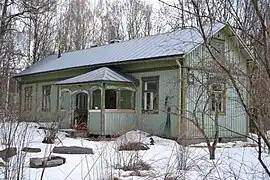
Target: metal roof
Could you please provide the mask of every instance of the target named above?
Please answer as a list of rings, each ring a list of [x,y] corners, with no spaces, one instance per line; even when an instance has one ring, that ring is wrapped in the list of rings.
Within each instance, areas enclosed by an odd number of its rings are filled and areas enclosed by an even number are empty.
[[[58,70],[80,67],[96,65],[113,64],[111,63],[119,62],[148,59],[178,55],[182,55],[190,51],[197,46],[203,42],[201,34],[196,28],[186,28],[167,33],[149,36],[117,43],[109,44],[87,49],[64,53],[58,59],[57,55],[52,55],[34,64],[25,70],[16,75],[17,77],[27,75]],[[209,37],[217,32],[225,26],[225,25],[218,23],[209,26],[205,26],[205,31]]]
[[[135,83],[136,81],[136,79],[135,78],[131,76],[125,75],[119,72],[106,67],[102,67],[102,68],[97,69],[81,75],[61,81],[54,83],[57,85],[74,84],[90,82],[102,81],[119,82]]]

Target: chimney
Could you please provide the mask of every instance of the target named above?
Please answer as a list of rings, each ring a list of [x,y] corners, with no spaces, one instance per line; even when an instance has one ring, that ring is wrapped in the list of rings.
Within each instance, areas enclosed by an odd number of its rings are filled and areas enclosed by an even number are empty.
[[[112,44],[121,42],[121,40],[119,39],[114,39],[110,41],[109,44]]]
[[[96,44],[92,45],[91,44],[90,48],[98,47],[98,45]]]

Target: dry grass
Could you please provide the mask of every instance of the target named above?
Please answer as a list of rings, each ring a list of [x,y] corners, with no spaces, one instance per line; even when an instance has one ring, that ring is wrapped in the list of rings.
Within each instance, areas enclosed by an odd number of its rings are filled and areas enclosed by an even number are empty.
[[[122,166],[124,167],[121,167],[122,170],[127,171],[133,171],[135,172],[141,170],[150,170],[151,166],[142,160],[139,160],[133,163],[127,163],[129,164]]]
[[[120,145],[119,150],[120,151],[135,151],[144,150],[148,150],[149,148],[148,146],[142,143],[138,142],[130,142],[122,145]]]

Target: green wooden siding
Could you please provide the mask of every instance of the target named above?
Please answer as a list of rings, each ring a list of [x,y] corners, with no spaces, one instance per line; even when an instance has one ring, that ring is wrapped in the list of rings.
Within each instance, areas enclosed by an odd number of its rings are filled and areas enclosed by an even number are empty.
[[[100,110],[99,112],[93,112],[89,111],[89,115],[88,120],[89,124],[88,126],[90,135],[91,134],[103,135],[102,134],[101,129],[101,114]]]
[[[136,123],[144,130],[156,134],[164,135],[164,130],[165,122],[167,117],[164,105],[166,96],[170,96],[168,103],[169,106],[173,107],[171,112],[175,112],[178,105],[178,100],[179,88],[178,84],[179,76],[178,78],[179,71],[176,67],[175,59],[167,59],[163,61],[140,62],[121,65],[120,68],[125,72],[135,76],[140,81],[140,85],[137,87],[136,98],[136,116],[129,113],[123,113],[107,112],[105,116],[106,119],[105,124],[105,133],[116,133],[125,129],[135,128]],[[71,109],[67,110],[58,110],[60,107],[60,103],[61,99],[59,97],[61,90],[65,89],[71,92],[72,96],[68,98],[74,98],[74,94],[80,91],[86,91],[90,96],[91,92],[90,89],[94,87],[99,87],[101,83],[75,85],[57,86],[53,85],[59,79],[63,79],[87,72],[91,69],[85,69],[79,70],[79,69],[63,71],[53,72],[30,76],[22,77],[22,90],[26,86],[33,86],[33,97],[37,98],[33,102],[33,107],[34,107],[30,113],[23,110],[24,92],[22,92],[22,110],[21,117],[25,120],[31,119],[55,120],[60,117],[62,118],[62,127],[66,128],[70,127],[72,118],[71,119],[72,114]],[[141,83],[141,78],[146,77],[150,77],[153,76],[159,76],[159,114],[142,114],[141,112],[142,88]],[[42,112],[41,110],[42,89],[42,85],[46,85],[52,85],[51,94],[51,112]],[[95,134],[100,132],[100,114],[96,112],[89,112],[89,132]],[[171,115],[171,135],[177,135],[179,132],[179,123],[178,121],[179,117]],[[106,88],[124,86],[120,84],[114,83],[106,86]],[[70,106],[70,100],[65,100],[66,106]],[[124,85],[134,88],[134,85]],[[46,80],[55,79],[52,81],[46,81]],[[91,100],[89,97],[89,103]]]
[[[178,68],[173,70],[156,71],[150,72],[136,73],[132,73],[133,76],[140,80],[140,86],[137,93],[137,121],[139,128],[147,132],[160,135],[165,135],[164,129],[167,116],[165,108],[165,100],[166,96],[169,96],[168,106],[171,106],[173,113],[177,113],[179,93],[179,72]],[[154,76],[159,76],[159,114],[153,114],[141,113],[142,107],[141,108],[142,102],[142,77],[152,77]],[[179,134],[179,116],[171,115],[171,136],[175,136]]]
[[[133,112],[105,112],[105,135],[107,135],[120,134],[133,129],[136,129],[136,114]]]
[[[23,84],[21,87],[22,90],[21,117],[23,120],[34,121],[55,121],[56,119],[57,114],[58,94],[58,87],[53,85],[54,82],[47,82],[45,83],[39,83]],[[45,85],[52,85],[51,87],[50,106],[51,106],[49,111],[43,111],[42,108],[42,86],[44,86]],[[31,86],[32,88],[32,107],[31,111],[28,111],[24,110],[25,96],[25,87],[29,87]]]
[[[229,138],[236,137],[242,137],[240,134],[246,135],[248,133],[247,128],[247,118],[244,110],[243,110],[235,91],[233,87],[230,83],[226,83],[226,110],[224,115],[219,115],[218,120],[220,133],[220,137],[225,137]],[[239,47],[235,41],[227,36],[225,31],[219,33],[219,38],[223,38],[225,41],[226,60],[227,58],[231,63],[233,62],[242,72],[246,72],[246,62],[244,58],[239,49]],[[191,112],[195,109],[195,104],[201,94],[203,94],[198,106],[201,110],[205,105],[208,97],[206,93],[202,93],[202,86],[196,82],[192,85],[188,85],[186,80],[186,99],[187,111]],[[193,68],[194,67],[203,69],[213,62],[209,55],[206,52],[203,46],[199,46],[193,51],[185,57],[186,66]],[[204,127],[205,125],[206,132],[209,137],[213,137],[214,133],[214,117],[208,116],[204,116],[205,120]],[[190,138],[202,137],[195,126],[189,121],[187,121],[187,128],[186,126],[187,136]],[[196,70],[192,70],[196,79],[206,80],[202,75],[202,70],[194,69]],[[242,87],[244,96],[246,97],[245,86],[245,82],[246,83],[244,78],[240,78],[238,85]],[[187,117],[191,119],[195,119],[190,115],[188,113]],[[223,75],[214,73],[214,75]],[[235,131],[236,133],[231,132]],[[229,129],[233,131],[227,130]]]

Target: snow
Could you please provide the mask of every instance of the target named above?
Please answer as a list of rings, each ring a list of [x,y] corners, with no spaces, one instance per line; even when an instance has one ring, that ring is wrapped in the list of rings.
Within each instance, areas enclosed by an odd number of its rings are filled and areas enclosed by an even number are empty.
[[[58,132],[56,143],[51,145],[41,143],[44,137],[45,133],[43,129],[37,129],[38,125],[33,123],[22,123],[14,134],[14,139],[18,149],[26,146],[29,147],[41,148],[41,153],[25,153],[24,174],[24,179],[34,180],[40,179],[43,169],[37,169],[29,168],[29,159],[33,157],[41,157],[48,156],[51,152],[54,146],[75,146],[88,147],[93,149],[94,155],[51,154],[60,156],[59,155],[66,158],[66,163],[57,167],[45,168],[43,180],[60,180],[84,179],[103,180],[112,179],[116,177],[122,180],[151,179],[157,179],[164,180],[165,177],[174,177],[178,179],[194,180],[201,179],[267,179],[264,171],[257,158],[257,148],[251,145],[254,143],[250,141],[244,142],[239,141],[227,143],[217,143],[216,160],[209,160],[209,154],[205,143],[195,144],[185,148],[174,141],[155,136],[151,136],[155,140],[155,145],[149,145],[150,140],[150,134],[140,131],[130,131],[116,139],[111,141],[91,141],[87,139],[79,138],[70,138],[66,137],[64,132]],[[136,162],[136,160],[141,160],[151,166],[150,170],[139,170],[140,176],[132,176],[130,174],[136,175],[136,173],[119,169],[125,165],[127,165],[131,162]],[[118,151],[119,144],[130,142],[139,142],[147,143],[150,149],[146,151]],[[269,154],[263,153],[263,159],[269,168],[270,162]],[[24,136],[26,140],[24,145],[20,143]],[[12,157],[13,162],[16,162],[16,157]],[[5,131],[1,128],[1,135]],[[0,149],[5,149],[3,144]],[[7,124],[6,130],[9,129]]]

